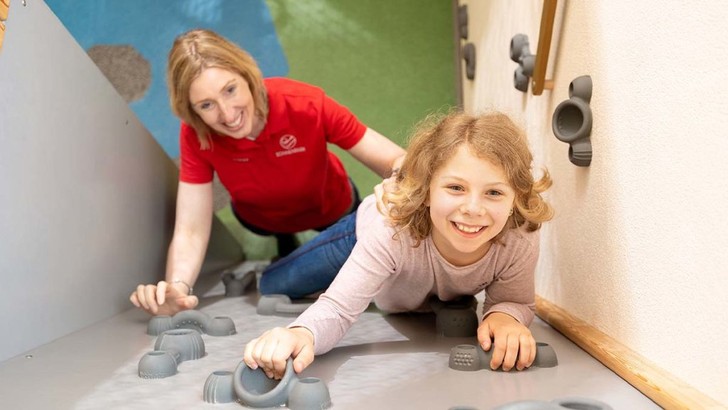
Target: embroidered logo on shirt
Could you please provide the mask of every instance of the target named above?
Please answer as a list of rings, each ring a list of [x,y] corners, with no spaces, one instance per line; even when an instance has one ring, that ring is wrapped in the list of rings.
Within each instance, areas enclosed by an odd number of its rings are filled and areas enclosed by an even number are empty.
[[[279,157],[298,153],[306,151],[306,147],[296,147],[297,139],[294,135],[287,134],[280,137],[279,142],[280,145],[283,149],[283,151],[278,151],[275,153],[276,157]]]
[[[286,134],[281,137],[279,141],[280,146],[285,150],[289,150],[295,147],[297,141],[296,137],[290,134]]]

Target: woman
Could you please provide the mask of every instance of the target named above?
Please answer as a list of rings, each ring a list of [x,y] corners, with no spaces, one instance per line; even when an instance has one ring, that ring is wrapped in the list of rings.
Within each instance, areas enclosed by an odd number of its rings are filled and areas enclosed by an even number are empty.
[[[175,228],[168,254],[166,280],[157,284],[139,285],[130,298],[133,304],[152,314],[173,314],[180,310],[194,308],[199,301],[191,292],[203,261],[210,233],[213,210],[212,180],[215,172],[230,194],[233,212],[242,225],[257,234],[277,236],[280,257],[295,249],[294,234],[308,229],[323,230],[357,208],[359,201],[358,193],[339,159],[327,149],[327,143],[336,144],[383,178],[389,176],[394,161],[405,153],[403,149],[385,137],[361,123],[348,109],[327,96],[320,88],[283,78],[263,79],[257,64],[249,54],[231,42],[209,30],[194,30],[177,37],[169,54],[167,76],[172,110],[182,121],[180,136],[181,159]],[[320,288],[325,289],[331,279],[321,278]]]

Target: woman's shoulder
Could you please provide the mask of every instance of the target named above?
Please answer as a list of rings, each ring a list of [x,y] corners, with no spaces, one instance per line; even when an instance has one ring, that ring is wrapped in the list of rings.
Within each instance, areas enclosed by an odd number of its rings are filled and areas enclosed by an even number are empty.
[[[181,122],[180,127],[180,144],[183,146],[187,146],[192,149],[199,150],[200,146],[197,131],[191,126],[185,122]]]
[[[319,87],[303,82],[283,77],[270,77],[264,79],[264,82],[269,99],[282,98],[320,98],[325,92]]]
[[[180,125],[180,135],[187,138],[188,137],[197,137],[197,133],[193,127],[181,120]]]

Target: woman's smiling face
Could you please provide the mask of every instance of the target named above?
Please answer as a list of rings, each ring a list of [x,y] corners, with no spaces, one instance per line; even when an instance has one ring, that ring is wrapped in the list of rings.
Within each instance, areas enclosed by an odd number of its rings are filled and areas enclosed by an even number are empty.
[[[455,266],[469,265],[481,259],[487,252],[490,247],[491,241],[506,225],[514,202],[515,194],[508,181],[503,170],[491,162],[473,155],[466,144],[462,144],[456,150],[455,154],[439,169],[434,173],[430,185],[430,194],[428,203],[432,225],[432,236],[434,244],[443,257]]]
[[[258,120],[255,116],[255,110],[254,101],[248,84],[243,77],[236,73],[222,68],[211,67],[203,69],[199,76],[190,84],[189,97],[191,106],[204,122],[218,134],[228,136],[236,139],[247,138],[255,139],[260,131],[257,127]]]

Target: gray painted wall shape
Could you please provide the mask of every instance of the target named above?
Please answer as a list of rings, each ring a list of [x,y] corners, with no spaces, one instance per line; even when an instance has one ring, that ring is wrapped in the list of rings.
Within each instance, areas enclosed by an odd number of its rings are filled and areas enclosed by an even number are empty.
[[[131,308],[127,297],[138,283],[153,283],[163,277],[167,247],[172,234],[178,173],[173,163],[144,128],[123,100],[42,0],[16,4],[9,16],[0,64],[0,233],[0,320],[9,330],[0,341],[0,362]],[[203,274],[221,270],[243,259],[240,247],[216,218]]]

